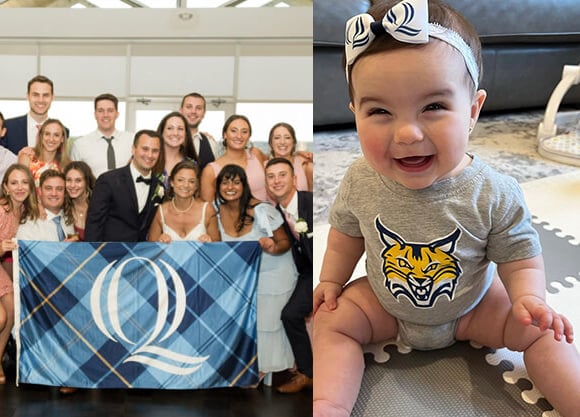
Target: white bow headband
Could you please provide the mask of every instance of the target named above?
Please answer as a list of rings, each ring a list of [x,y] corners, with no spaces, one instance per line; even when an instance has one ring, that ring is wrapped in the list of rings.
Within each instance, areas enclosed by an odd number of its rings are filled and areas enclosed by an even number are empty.
[[[430,37],[436,38],[447,43],[460,52],[464,59],[470,76],[477,90],[479,74],[477,63],[473,52],[461,36],[454,31],[438,24],[428,22],[428,9],[427,0],[404,0],[392,7],[385,15],[382,21],[376,22],[370,14],[360,14],[349,19],[346,25],[345,40],[346,66],[345,70],[348,83],[348,68],[356,59],[359,55],[365,51],[377,35],[388,34],[397,40],[405,43],[422,44],[428,43]]]

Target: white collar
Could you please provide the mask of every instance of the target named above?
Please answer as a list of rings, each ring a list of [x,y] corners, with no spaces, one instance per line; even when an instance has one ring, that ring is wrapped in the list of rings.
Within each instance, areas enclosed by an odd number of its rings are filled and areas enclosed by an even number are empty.
[[[35,129],[37,125],[41,125],[49,118],[47,117],[42,121],[39,124],[31,115],[30,113],[31,112],[27,113],[27,121],[28,125],[34,127]]]
[[[47,216],[47,220],[51,220],[52,222],[52,219],[58,216],[61,216],[61,219],[64,214],[63,210],[60,210],[59,213],[56,214],[48,210],[45,210]]]
[[[101,131],[98,129],[97,128],[97,133],[100,137],[113,138],[113,139],[117,137],[117,132],[119,132],[115,129],[110,136],[109,136],[105,134]]]
[[[299,219],[298,210],[298,198],[297,196],[298,194],[296,189],[293,196],[290,201],[286,207],[283,207],[285,211],[295,218],[295,219]]]
[[[136,168],[133,163],[134,162],[131,162],[130,167],[131,174],[134,182],[136,182],[137,178],[141,176],[142,177],[146,179],[152,178],[151,177],[151,170],[147,176],[142,175]]]

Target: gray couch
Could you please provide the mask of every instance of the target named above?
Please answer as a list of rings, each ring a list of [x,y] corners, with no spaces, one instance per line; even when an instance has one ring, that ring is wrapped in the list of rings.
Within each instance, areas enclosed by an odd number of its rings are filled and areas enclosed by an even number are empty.
[[[560,79],[564,64],[580,64],[580,0],[446,0],[449,4],[461,12],[477,28],[483,47],[483,78],[481,87],[487,90],[488,96],[483,112],[545,107],[552,91]],[[345,21],[353,15],[367,11],[371,2],[367,0],[314,0],[314,127],[354,123],[354,119],[348,107],[348,94],[343,70],[341,66]],[[576,86],[565,97],[563,103],[580,105],[580,87]]]

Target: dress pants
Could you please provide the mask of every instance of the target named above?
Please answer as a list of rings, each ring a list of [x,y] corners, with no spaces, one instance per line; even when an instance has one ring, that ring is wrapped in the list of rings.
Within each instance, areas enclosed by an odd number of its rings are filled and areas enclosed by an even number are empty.
[[[305,318],[311,314],[313,303],[313,288],[312,275],[299,275],[296,287],[288,302],[282,311],[281,318],[288,338],[294,354],[298,371],[312,378],[312,349],[310,339],[306,329]]]

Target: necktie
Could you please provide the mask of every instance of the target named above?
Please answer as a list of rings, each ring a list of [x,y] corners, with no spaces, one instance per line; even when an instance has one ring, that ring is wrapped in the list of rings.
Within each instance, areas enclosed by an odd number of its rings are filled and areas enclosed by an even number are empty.
[[[111,170],[116,168],[115,155],[114,149],[112,143],[113,137],[108,138],[104,136],[102,138],[108,143],[107,154],[107,166],[108,170]]]
[[[52,219],[52,221],[55,223],[58,237],[59,241],[61,241],[65,240],[66,237],[64,231],[60,222],[61,218],[61,216],[57,216]]]
[[[213,162],[215,158],[209,142],[208,138],[200,134],[199,153],[198,158],[201,171],[208,163]]]
[[[150,185],[152,181],[151,178],[145,178],[142,176],[138,176],[136,180],[137,183],[142,182],[146,184],[146,185]]]
[[[295,223],[290,214],[283,208],[282,208],[286,221],[292,233],[296,240],[299,240],[299,236],[297,232],[295,230]]]

